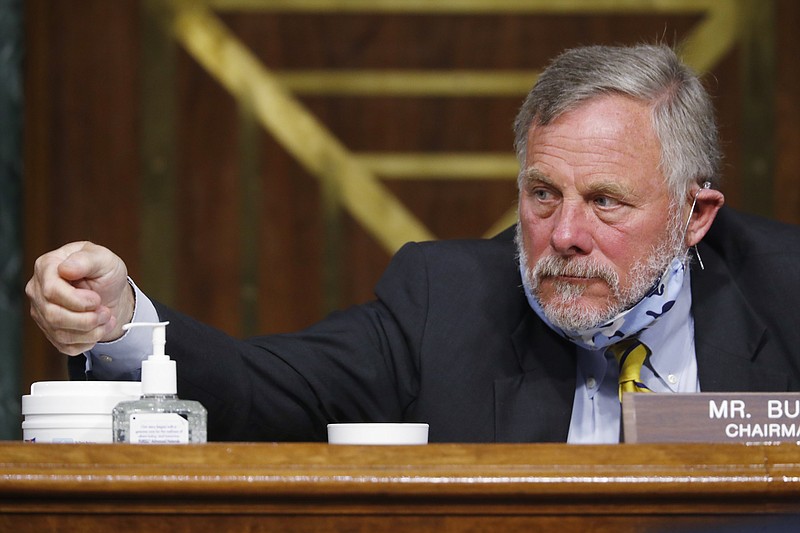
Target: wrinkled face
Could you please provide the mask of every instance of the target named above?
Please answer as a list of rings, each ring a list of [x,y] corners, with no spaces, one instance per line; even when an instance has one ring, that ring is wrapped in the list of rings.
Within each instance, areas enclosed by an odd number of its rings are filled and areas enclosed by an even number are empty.
[[[519,235],[520,256],[527,268],[527,280],[548,318],[558,326],[568,329],[580,329],[597,326],[638,302],[676,256],[684,251],[679,209],[675,207],[664,177],[659,168],[660,145],[651,125],[650,111],[645,104],[620,95],[607,95],[592,99],[545,126],[532,126],[528,134],[526,159],[519,199]]]

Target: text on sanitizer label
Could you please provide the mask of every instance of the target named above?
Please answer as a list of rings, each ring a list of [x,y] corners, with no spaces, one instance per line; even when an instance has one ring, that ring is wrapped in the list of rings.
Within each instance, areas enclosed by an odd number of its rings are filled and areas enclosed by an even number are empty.
[[[189,422],[177,413],[137,413],[130,416],[130,442],[141,444],[185,444],[189,442]]]

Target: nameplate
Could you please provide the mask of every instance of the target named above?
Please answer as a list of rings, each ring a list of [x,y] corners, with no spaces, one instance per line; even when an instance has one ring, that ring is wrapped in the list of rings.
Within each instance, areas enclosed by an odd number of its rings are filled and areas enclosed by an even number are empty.
[[[698,393],[694,394],[624,393],[622,403],[623,441],[629,443],[709,442],[724,443],[768,443],[789,442],[800,443],[800,393]]]

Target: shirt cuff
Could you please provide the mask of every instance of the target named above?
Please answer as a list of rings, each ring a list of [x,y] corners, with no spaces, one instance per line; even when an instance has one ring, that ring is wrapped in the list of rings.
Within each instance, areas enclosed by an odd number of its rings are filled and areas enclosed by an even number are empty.
[[[91,371],[94,379],[103,380],[140,380],[141,372],[141,363],[152,351],[152,336],[148,328],[131,328],[115,341],[97,343],[94,348],[86,353],[86,372]],[[135,298],[134,311],[131,322],[159,322],[158,314],[152,302],[138,287],[131,278],[127,279],[134,291]]]

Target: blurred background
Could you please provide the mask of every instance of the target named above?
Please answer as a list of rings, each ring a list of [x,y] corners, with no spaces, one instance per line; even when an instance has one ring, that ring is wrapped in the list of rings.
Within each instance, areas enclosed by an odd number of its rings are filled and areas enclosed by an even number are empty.
[[[0,439],[20,438],[20,399],[32,382],[66,378],[65,357],[54,352],[29,318],[22,291],[36,257],[71,240],[90,240],[110,247],[126,260],[130,274],[149,295],[236,336],[299,329],[334,309],[371,299],[373,286],[396,249],[405,241],[490,236],[515,222],[516,170],[510,125],[523,98],[550,57],[571,46],[664,41],[675,46],[704,79],[717,106],[725,152],[723,189],[729,205],[787,222],[800,224],[800,75],[798,71],[800,2],[783,0],[245,0],[0,0]]]

